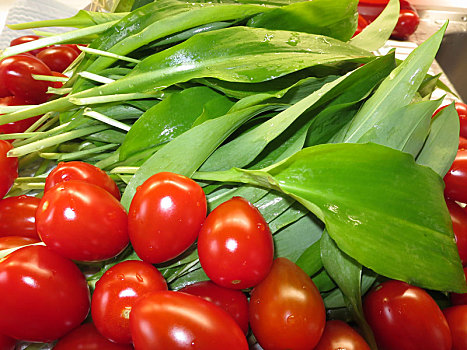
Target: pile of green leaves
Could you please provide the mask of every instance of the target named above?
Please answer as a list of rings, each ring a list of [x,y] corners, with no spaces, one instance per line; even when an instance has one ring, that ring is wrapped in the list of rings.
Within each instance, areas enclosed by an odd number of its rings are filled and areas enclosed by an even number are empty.
[[[442,101],[430,99],[439,79],[427,74],[444,34],[445,26],[414,51],[403,63],[396,60],[393,52],[381,57],[371,53],[385,43],[397,21],[399,1],[392,0],[379,18],[353,39],[357,23],[357,0],[270,1],[232,0],[219,2],[160,0],[140,6],[144,1],[121,1],[119,8],[129,12],[108,14],[80,11],[74,18],[19,25],[13,27],[72,26],[80,29],[6,49],[1,57],[56,43],[75,42],[88,45],[70,71],[71,77],[63,89],[54,90],[64,96],[34,107],[3,107],[5,123],[45,114],[28,132],[20,135],[9,155],[21,157],[22,172],[33,171],[33,177],[19,177],[11,194],[23,193],[43,187],[45,173],[58,161],[80,159],[111,172],[123,190],[122,203],[127,209],[138,186],[155,173],[168,170],[191,177],[203,185],[210,210],[234,196],[243,196],[259,208],[273,231],[276,256],[284,256],[297,263],[313,278],[330,310],[348,307],[356,321],[366,330],[361,310],[361,295],[380,277],[399,279],[432,290],[466,292],[467,288],[443,194],[443,178],[455,156],[458,142],[459,122],[453,106],[430,118]],[[205,279],[195,247],[177,260],[159,267],[173,289]],[[131,249],[107,264],[89,280],[93,284],[108,267],[121,260],[137,258]]]

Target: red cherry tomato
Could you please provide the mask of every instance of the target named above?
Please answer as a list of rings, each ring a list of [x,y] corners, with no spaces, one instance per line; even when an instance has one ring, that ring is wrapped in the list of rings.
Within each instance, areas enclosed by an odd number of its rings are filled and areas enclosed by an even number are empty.
[[[458,149],[461,150],[467,149],[467,139],[461,136],[459,138],[459,144]]]
[[[46,48],[37,54],[37,58],[41,60],[53,71],[62,72],[78,57],[79,53],[74,49],[68,46],[60,45],[56,46],[53,46]]]
[[[0,334],[0,349],[3,350],[15,350],[16,342],[16,340],[7,336]]]
[[[42,242],[39,240],[34,238],[17,236],[2,236],[4,237],[0,237],[0,250],[8,249],[13,248],[19,247],[32,244]]]
[[[245,334],[248,332],[248,301],[246,296],[243,292],[222,287],[210,281],[204,281],[188,285],[178,291],[194,295],[195,295],[213,303],[227,312],[236,322]]]
[[[132,350],[134,346],[123,344],[117,344],[110,341],[100,334],[93,323],[85,323],[72,331],[58,341],[56,345],[52,348],[55,350]]]
[[[70,78],[66,75],[62,73],[54,71],[52,71],[52,75],[56,77],[67,78],[67,79]],[[64,84],[63,82],[58,82],[52,82],[52,87],[57,89],[62,88]]]
[[[20,236],[39,239],[36,228],[35,221],[35,213],[41,199],[36,197],[23,195],[19,196],[10,197],[0,200],[0,237],[5,236]]]
[[[22,133],[41,117],[39,116],[34,117],[6,124],[0,125],[0,134],[17,133]],[[9,97],[0,98],[0,106],[13,106],[28,105],[29,103],[21,98],[14,96],[7,96]],[[0,121],[1,123],[1,116]]]
[[[41,38],[40,36],[34,35],[26,35],[14,39],[10,42],[10,46],[14,46],[29,42],[37,40]],[[38,53],[44,49],[45,48],[38,48],[40,49],[35,49],[28,52],[29,53],[33,55],[37,55]]]
[[[364,28],[369,24],[367,20],[362,16],[359,13],[358,18],[358,25],[356,30],[353,36],[355,36],[361,33]]]
[[[467,305],[467,293],[451,293],[450,296],[451,303],[454,305]],[[464,267],[464,274],[466,277],[467,279],[467,267]]]
[[[445,188],[444,192],[446,197],[459,202],[467,203],[467,150],[458,150],[456,157],[453,162],[447,174],[444,176]]]
[[[318,344],[313,350],[334,350],[338,349],[347,350],[370,350],[369,346],[360,334],[357,333],[354,329],[344,322],[337,320],[330,321],[327,321],[325,327],[324,332]]]
[[[152,263],[161,263],[177,257],[191,246],[196,239],[206,216],[207,207],[205,195],[201,187],[194,181],[186,177],[177,174],[166,172],[162,172],[152,176],[139,187],[131,203],[128,216],[130,240],[136,253],[142,260]]]
[[[420,22],[420,19],[417,13],[411,10],[401,9],[399,15],[399,19],[392,33],[393,38],[401,40],[405,40],[416,31]]]
[[[0,199],[4,197],[8,193],[18,175],[18,159],[14,157],[7,157],[7,152],[13,148],[11,144],[4,140],[0,140]]]
[[[117,343],[132,343],[129,325],[129,319],[131,310],[137,299],[148,292],[162,290],[167,290],[167,285],[165,280],[161,273],[152,265],[143,261],[129,260],[117,264],[110,268],[100,279],[97,283],[93,294],[91,310],[93,320],[100,333],[110,340]]]
[[[32,77],[32,74],[43,75],[52,75],[52,73],[48,66],[39,59],[33,56],[23,55],[17,55],[8,57],[0,61],[0,80],[12,94],[25,100],[34,103],[42,103],[48,100],[47,90],[49,86],[51,86],[50,82],[37,80]]]
[[[5,335],[15,338],[28,341],[49,342],[61,337],[83,322],[89,310],[90,303],[88,286],[85,278],[75,264],[55,253],[45,246],[29,246],[18,249],[0,261],[0,308],[3,314],[9,317],[0,317],[0,328]]]
[[[72,161],[70,162],[60,162],[56,168],[51,171],[46,180],[44,191],[46,192],[56,185],[60,183],[72,180],[78,180],[93,184],[102,188],[114,196],[118,200],[120,200],[120,192],[114,180],[101,169],[93,165],[79,161]]]
[[[451,350],[451,336],[447,322],[438,306],[431,296],[422,289],[400,281],[392,280],[381,284],[369,292],[365,298],[363,306],[365,316],[374,333],[379,348],[387,350],[404,350],[413,349],[436,350]]]
[[[272,235],[266,222],[258,210],[245,199],[238,197],[234,197],[215,208],[208,216],[199,234],[198,243],[199,260],[208,277],[216,283],[227,288],[240,289],[256,286],[268,273],[272,264],[274,252]]]
[[[295,264],[286,258],[276,258],[270,271],[265,279],[252,290],[250,299],[249,312],[250,326],[259,344],[265,349],[289,350],[313,349],[319,341],[325,326],[325,310],[323,301],[318,290],[309,276]]]
[[[78,54],[78,55],[82,52],[79,48],[78,45],[74,44],[61,44],[61,46],[64,46],[69,47],[75,50]],[[82,45],[82,44],[79,46],[88,46],[86,45]]]
[[[451,218],[457,246],[462,264],[465,265],[467,264],[467,213],[455,202],[446,198],[446,202]]]
[[[187,349],[219,350],[224,349],[247,350],[248,346],[245,336],[233,319],[224,311],[210,302],[196,296],[184,293],[171,291],[161,291],[149,293],[141,297],[135,304],[130,315],[130,328],[135,348],[141,350],[164,349],[178,350]]]
[[[467,305],[461,305],[444,309],[443,313],[449,325],[452,337],[452,350],[463,350],[467,349]]]
[[[460,136],[463,138],[467,138],[467,105],[463,103],[459,102],[455,102],[455,108],[459,116],[460,128]],[[448,106],[448,105],[444,106],[443,106],[436,110],[437,111],[433,114],[435,115],[440,111]]]
[[[42,241],[51,249],[70,259],[81,261],[101,261],[114,257],[124,250],[128,243],[127,222],[127,215],[125,210],[118,200],[105,190],[95,185],[80,181],[71,180],[57,185],[45,193],[36,212],[36,224],[38,233]]]

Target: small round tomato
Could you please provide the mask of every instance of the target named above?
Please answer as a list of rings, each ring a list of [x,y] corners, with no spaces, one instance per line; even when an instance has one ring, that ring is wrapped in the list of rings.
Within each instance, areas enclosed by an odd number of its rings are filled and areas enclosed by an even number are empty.
[[[10,46],[14,46],[33,41],[35,41],[41,38],[40,36],[36,35],[26,35],[14,39],[10,42]],[[35,49],[28,52],[29,53],[33,55],[37,55],[38,53],[44,49],[45,48],[38,48],[40,49]]]
[[[467,293],[454,293],[454,292],[450,294],[450,299],[452,304],[455,305],[467,305]],[[467,267],[464,267],[464,274],[466,277],[467,279]]]
[[[23,246],[41,242],[40,240],[34,238],[17,236],[2,236],[4,237],[0,237],[0,250],[15,248]]]
[[[0,328],[4,334],[13,338],[29,341],[49,342],[61,337],[83,322],[88,313],[90,302],[88,286],[84,276],[75,264],[44,246],[30,246],[21,248],[6,256],[0,263],[1,276],[0,281],[0,308],[3,314],[9,317],[0,317]]]
[[[120,192],[114,180],[109,175],[99,168],[93,165],[80,161],[72,161],[68,162],[60,162],[55,169],[52,170],[47,177],[44,190],[46,192],[56,185],[60,183],[72,180],[78,180],[93,184],[102,188],[114,196],[118,200],[120,200]]]
[[[17,133],[22,133],[27,129],[35,122],[41,117],[39,116],[35,117],[29,118],[26,119],[1,125],[0,126],[0,134]],[[9,97],[0,98],[0,106],[13,106],[28,105],[28,102],[16,96],[7,96]],[[1,123],[1,116],[0,121]]]
[[[394,30],[391,35],[393,38],[401,40],[406,40],[409,36],[415,32],[419,25],[420,19],[418,15],[415,11],[408,9],[400,9],[399,19]]]
[[[325,325],[325,307],[319,291],[309,276],[295,264],[286,258],[276,258],[266,278],[253,289],[250,296],[249,313],[250,326],[259,344],[266,349],[289,350],[313,349],[321,338]]]
[[[463,265],[467,265],[467,213],[455,202],[446,198],[446,202],[451,218],[457,246],[461,261]]]
[[[199,234],[198,243],[199,260],[208,277],[216,283],[227,288],[242,289],[256,286],[268,273],[272,264],[274,253],[273,239],[267,224],[258,210],[246,200],[240,197],[234,197],[215,208],[208,216]]]
[[[178,291],[194,295],[195,295],[213,303],[224,310],[234,319],[245,334],[248,332],[248,301],[246,296],[243,292],[219,286],[210,281],[204,281],[188,285]]]
[[[463,350],[467,349],[467,305],[460,305],[458,306],[450,307],[443,310],[443,313],[446,319],[450,329],[452,337],[452,350]]]
[[[224,311],[212,303],[196,296],[184,293],[171,291],[160,291],[146,294],[137,300],[130,315],[130,326],[133,342],[136,349],[146,350],[157,349],[169,349],[173,350],[192,349],[214,350],[223,349],[247,350],[248,346],[246,338],[242,331],[232,318]]]
[[[18,175],[18,159],[15,157],[7,157],[8,151],[12,149],[12,145],[8,142],[4,140],[0,140],[0,199],[2,199],[9,191]]]
[[[37,58],[41,59],[52,71],[62,72],[78,57],[79,53],[74,49],[68,46],[60,45],[56,46],[53,46],[46,48],[37,54]]]
[[[41,199],[36,197],[23,195],[17,196],[10,197],[0,200],[0,237],[5,236],[20,236],[38,239],[39,237],[37,233],[35,221],[35,214]]]
[[[0,349],[3,350],[15,350],[16,342],[16,340],[10,337],[0,334]]]
[[[48,100],[47,90],[49,86],[51,86],[50,82],[37,80],[32,77],[32,74],[43,75],[52,75],[51,71],[46,64],[39,59],[33,56],[23,55],[17,55],[8,57],[0,61],[0,80],[12,94],[25,100],[34,103],[42,103]]]
[[[130,240],[137,255],[143,260],[154,264],[164,262],[176,257],[188,249],[196,239],[206,216],[207,207],[205,195],[201,187],[191,179],[177,174],[166,172],[161,172],[152,176],[137,188],[129,209],[128,219]]]
[[[134,346],[123,344],[117,344],[110,341],[100,334],[93,323],[84,323],[84,324],[75,329],[59,340],[53,348],[55,350],[132,350]]]
[[[129,325],[130,312],[137,299],[148,292],[162,290],[167,290],[167,285],[165,280],[161,273],[152,265],[143,261],[129,260],[117,264],[110,268],[100,279],[97,283],[93,295],[91,309],[92,318],[99,332],[107,338],[116,343],[132,343]]]
[[[81,261],[100,261],[109,259],[117,255],[124,250],[128,243],[127,222],[127,215],[125,210],[118,200],[102,188],[82,181],[71,180],[56,185],[45,193],[36,212],[36,221],[37,231],[42,241],[51,249],[70,259]]]
[[[62,73],[54,71],[52,71],[52,75],[55,77],[68,78],[66,79],[70,78],[66,75]],[[58,89],[63,87],[64,83],[62,82],[56,81],[58,82],[52,82],[52,87]]]
[[[327,321],[325,327],[324,332],[318,344],[313,350],[334,350],[338,349],[347,350],[370,350],[370,348],[362,336],[346,323],[339,320],[333,320],[331,321]]]
[[[450,169],[444,177],[445,187],[445,196],[453,200],[458,201],[463,203],[467,203],[467,150],[458,150],[456,157],[453,162]]]
[[[461,136],[459,138],[459,144],[458,149],[460,150],[467,149],[467,139]]]
[[[363,306],[365,317],[373,331],[379,348],[389,350],[423,349],[428,350],[450,350],[452,342],[448,325],[439,307],[429,294],[422,289],[400,281],[391,280],[381,284],[369,292],[365,298]]]

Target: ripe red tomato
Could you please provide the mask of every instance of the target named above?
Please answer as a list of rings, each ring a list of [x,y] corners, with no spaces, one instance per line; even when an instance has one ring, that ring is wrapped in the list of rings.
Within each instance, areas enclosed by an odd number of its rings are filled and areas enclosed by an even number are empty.
[[[16,341],[15,339],[8,337],[4,335],[0,334],[0,349],[3,350],[13,350],[15,349]]]
[[[411,10],[405,9],[401,9],[400,12],[398,21],[391,36],[396,39],[402,40],[406,40],[409,36],[415,32],[420,22],[420,19],[417,13]]]
[[[11,144],[4,140],[0,140],[0,199],[2,199],[8,192],[12,186],[15,180],[18,176],[18,159],[15,157],[7,157],[7,152],[13,148]]]
[[[223,349],[247,350],[248,346],[246,338],[242,331],[232,318],[224,311],[210,302],[196,296],[184,293],[171,291],[161,291],[145,294],[135,304],[130,315],[130,328],[135,348],[140,350],[167,349],[175,350],[190,349],[216,350]]]
[[[37,80],[32,77],[32,74],[45,75],[52,75],[52,73],[48,66],[39,59],[33,56],[25,55],[17,55],[8,57],[0,61],[0,80],[5,87],[14,95],[32,103],[42,103],[48,100],[47,89],[51,84],[50,82]]]
[[[205,195],[201,187],[194,181],[184,176],[167,172],[161,172],[152,176],[138,188],[129,208],[128,223],[130,240],[137,255],[143,260],[154,264],[165,262],[178,256],[190,247],[196,239],[206,216],[207,207]]]
[[[467,213],[455,202],[446,198],[446,202],[451,218],[457,246],[462,264],[465,265],[467,264]]]
[[[467,105],[463,103],[459,102],[455,102],[455,108],[459,116],[460,128],[460,136],[464,138],[467,138]],[[446,106],[439,107],[434,114],[435,115],[440,111],[448,106],[447,104]]]
[[[0,134],[17,133],[22,133],[27,129],[35,122],[41,117],[39,116],[34,117],[6,124],[0,125]],[[16,96],[7,96],[9,97],[0,98],[0,106],[11,106],[28,105],[28,102]],[[0,119],[1,122],[1,116]]]
[[[54,71],[52,71],[52,75],[56,77],[67,78],[67,79],[70,78],[66,75],[62,73]],[[58,89],[63,87],[64,83],[62,82],[52,82],[52,87]]]
[[[461,136],[459,138],[459,144],[458,149],[460,150],[467,149],[467,139]]]
[[[444,177],[445,187],[444,195],[453,200],[458,201],[463,203],[467,203],[467,150],[458,150],[456,157],[453,162],[448,172]]]
[[[167,290],[167,285],[165,280],[161,273],[152,265],[143,261],[129,260],[117,264],[110,268],[100,279],[97,283],[93,295],[91,309],[92,317],[95,324],[100,333],[112,341],[118,343],[132,343],[129,325],[130,312],[137,299],[148,292],[162,290]]]
[[[248,301],[246,296],[243,292],[222,287],[210,281],[204,281],[188,285],[178,291],[194,295],[195,295],[213,303],[228,313],[236,322],[242,330],[245,335],[248,331]]]
[[[436,350],[450,350],[452,342],[448,325],[439,307],[429,294],[422,289],[400,281],[392,280],[381,284],[369,292],[365,298],[363,306],[365,316],[374,333],[379,348],[387,350],[406,350],[413,349]]]
[[[272,264],[274,253],[273,239],[267,224],[258,210],[246,200],[240,197],[234,197],[215,208],[208,216],[199,234],[198,243],[199,260],[208,277],[216,283],[227,288],[242,289],[256,286],[268,273]]]
[[[362,336],[346,323],[339,320],[334,320],[330,321],[327,321],[325,327],[324,332],[318,344],[313,350],[334,350],[338,349],[347,350],[370,350],[370,348]]]
[[[4,334],[13,338],[29,341],[49,342],[59,338],[67,333],[84,321],[89,310],[90,303],[88,286],[85,278],[76,265],[44,246],[29,246],[18,249],[0,261],[0,308],[3,314],[9,317],[0,317],[0,328]]]
[[[21,236],[39,239],[36,228],[35,219],[35,214],[41,199],[36,197],[22,195],[20,196],[16,196],[10,197],[0,200],[0,237],[5,236]]]
[[[451,332],[452,338],[452,350],[463,350],[467,349],[467,305],[460,305],[458,306],[450,307],[443,310],[443,313],[448,323]]]
[[[132,350],[133,346],[125,344],[117,344],[110,341],[100,334],[93,323],[84,323],[84,324],[75,329],[59,340],[53,349],[56,350]]]
[[[56,185],[63,182],[73,180],[78,180],[93,184],[102,188],[114,196],[118,200],[120,200],[120,192],[114,180],[101,169],[93,165],[79,161],[71,161],[69,162],[60,162],[55,169],[52,170],[47,177],[44,190],[46,192]]]
[[[2,236],[4,237],[0,237],[0,250],[8,249],[13,248],[19,247],[32,244],[42,242],[39,240],[34,238],[17,236]]]
[[[270,271],[265,279],[252,290],[250,298],[249,313],[250,326],[259,344],[266,349],[289,350],[313,349],[321,338],[325,325],[325,307],[319,291],[309,276],[295,264],[286,258],[276,258]]]
[[[68,46],[62,45],[53,46],[46,48],[37,54],[37,58],[41,60],[53,71],[62,72],[78,57],[79,53],[74,49]]]
[[[451,293],[450,296],[451,303],[454,305],[467,305],[467,293]],[[467,279],[467,267],[464,267],[464,274],[466,277]]]
[[[361,33],[364,28],[369,24],[367,20],[362,16],[359,13],[358,18],[358,25],[356,30],[353,36],[355,36]]]
[[[34,35],[26,35],[14,39],[10,42],[10,46],[14,46],[29,42],[37,40],[41,38],[40,36]],[[39,49],[35,49],[28,52],[29,53],[33,55],[37,55],[38,53],[44,49],[45,48],[41,48]]]
[[[51,249],[70,259],[81,261],[100,261],[110,259],[124,250],[128,243],[127,222],[127,215],[125,210],[118,200],[102,188],[82,181],[71,180],[57,185],[45,193],[36,212],[36,224],[38,233],[42,241]]]

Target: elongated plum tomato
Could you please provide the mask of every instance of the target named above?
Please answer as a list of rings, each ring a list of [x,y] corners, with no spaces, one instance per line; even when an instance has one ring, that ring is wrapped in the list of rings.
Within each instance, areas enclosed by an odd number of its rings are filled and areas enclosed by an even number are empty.
[[[21,133],[30,127],[33,123],[37,121],[40,117],[32,117],[22,120],[1,125],[0,126],[0,133],[4,134],[13,133]],[[29,103],[23,99],[16,96],[9,96],[0,99],[0,106],[11,106],[28,105]],[[1,116],[0,119],[1,122]]]
[[[392,280],[381,284],[369,292],[365,297],[363,306],[366,319],[373,331],[379,349],[390,350],[406,350],[413,349],[436,350],[450,350],[452,342],[448,325],[439,307],[429,294],[422,289],[400,281]]]
[[[341,349],[344,350],[370,350],[369,346],[360,334],[359,334],[345,322],[338,320],[333,320],[331,321],[327,321],[325,327],[324,332],[317,346],[312,350],[337,350]]]
[[[446,203],[450,214],[456,241],[456,243],[461,261],[463,265],[467,265],[467,213],[455,202],[446,198]]]
[[[141,350],[164,349],[178,350],[189,349],[217,350],[224,349],[247,350],[248,346],[246,338],[242,331],[236,323],[226,312],[215,305],[199,297],[185,293],[170,291],[160,291],[146,294],[137,300],[130,314],[130,328],[135,349]]]
[[[295,264],[286,258],[276,258],[266,278],[253,289],[250,296],[249,313],[250,326],[258,342],[264,349],[291,350],[313,349],[321,338],[325,325],[325,307],[319,291],[309,276]]]
[[[62,45],[57,45],[46,48],[37,54],[37,58],[41,59],[52,71],[62,72],[78,57],[79,53],[74,49],[68,46]]]
[[[4,237],[0,237],[0,250],[15,248],[40,242],[40,240],[34,238],[17,236],[2,236]]]
[[[59,340],[53,348],[55,350],[132,350],[133,346],[126,344],[117,344],[112,342],[100,334],[93,323],[85,323],[78,327]]]
[[[12,149],[12,145],[8,142],[4,140],[0,140],[0,199],[2,199],[9,191],[18,175],[18,159],[15,157],[7,157],[8,151]]]
[[[109,175],[99,168],[91,164],[79,161],[72,161],[68,162],[61,162],[51,171],[47,177],[44,190],[46,192],[57,184],[67,181],[74,180],[79,180],[99,186],[114,196],[118,200],[120,200],[120,192],[114,180]]]
[[[36,213],[36,224],[38,233],[42,241],[51,249],[70,259],[89,262],[107,260],[122,252],[129,242],[127,230],[127,215],[125,210],[118,200],[102,188],[82,181],[71,180],[56,185],[44,194]]]
[[[186,286],[178,291],[198,296],[213,303],[224,310],[234,319],[245,334],[248,332],[248,301],[246,296],[243,292],[219,286],[210,281],[202,281]]]
[[[112,341],[118,343],[132,343],[129,325],[129,319],[131,310],[137,299],[148,292],[162,290],[167,290],[167,285],[165,280],[161,273],[152,265],[143,261],[129,260],[117,264],[110,268],[100,279],[97,283],[93,295],[91,309],[92,317],[95,324],[100,333]]]
[[[0,307],[3,314],[9,317],[0,317],[0,328],[4,334],[13,338],[29,341],[48,342],[58,339],[79,325],[87,316],[90,304],[89,291],[85,277],[74,263],[66,259],[44,246],[29,246],[18,249],[0,261]]]
[[[449,170],[445,176],[444,175],[445,188],[444,192],[445,196],[453,200],[458,201],[463,203],[467,203],[467,150],[458,150],[457,154]]]
[[[228,288],[241,289],[252,287],[258,284],[268,273],[272,265],[274,250],[272,235],[266,222],[258,210],[246,200],[240,197],[234,197],[215,208],[208,216],[201,230],[198,240],[198,250],[200,263],[209,278],[217,284]]]
[[[188,249],[195,241],[206,216],[207,207],[205,195],[201,187],[194,181],[184,176],[168,172],[161,172],[152,176],[138,187],[130,205],[128,217],[128,224],[130,240],[137,255],[143,260],[154,264],[164,262],[176,257]]]
[[[14,39],[10,42],[10,46],[14,46],[37,40],[41,38],[40,36],[36,35],[26,35]],[[38,53],[44,49],[45,48],[38,48],[40,49],[36,49],[29,51],[28,52],[33,55],[37,55]]]
[[[454,293],[454,292],[450,294],[450,298],[452,305],[467,305],[467,293]],[[466,277],[467,280],[467,267],[464,267],[464,274]]]
[[[0,349],[3,350],[14,350],[16,345],[16,340],[10,337],[0,334]]]
[[[443,313],[448,323],[451,332],[452,338],[452,350],[463,350],[467,349],[467,305],[460,305],[458,306],[450,307],[443,310]]]
[[[37,233],[35,221],[35,214],[41,199],[40,198],[24,195],[16,196],[5,198],[0,201],[0,237],[7,236],[20,236],[38,239],[39,237]]]

